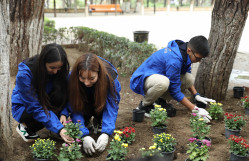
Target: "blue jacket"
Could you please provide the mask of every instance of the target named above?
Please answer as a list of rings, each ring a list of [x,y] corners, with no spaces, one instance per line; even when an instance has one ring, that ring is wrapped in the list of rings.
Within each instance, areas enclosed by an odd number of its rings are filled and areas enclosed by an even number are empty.
[[[13,88],[12,97],[12,115],[16,121],[20,122],[20,119],[25,109],[27,113],[28,113],[33,115],[34,119],[42,123],[49,130],[55,133],[59,133],[60,130],[64,127],[59,120],[55,113],[49,110],[48,113],[49,111],[50,116],[46,114],[38,99],[37,94],[34,95],[31,91],[31,86],[32,74],[30,68],[23,62],[21,62],[18,66],[18,72],[16,78],[16,84],[14,90]],[[49,93],[52,89],[52,83],[51,81],[47,83],[46,88],[46,92]],[[61,112],[60,114],[62,115],[68,116],[67,113],[67,108],[64,108]]]
[[[172,97],[179,102],[184,98],[184,94],[181,91],[181,82],[180,77],[181,75],[186,73],[187,72],[191,73],[191,61],[187,53],[184,53],[186,57],[186,58],[185,62],[184,59],[176,41],[180,42],[186,45],[187,44],[182,41],[178,40],[174,40],[169,42],[167,47],[157,51],[154,53],[147,59],[143,62],[133,74],[130,80],[130,87],[134,92],[139,94],[144,95],[144,81],[145,79],[153,74],[160,74],[165,76],[169,78],[170,82],[169,89],[169,91]]]
[[[105,107],[103,111],[102,122],[102,130],[101,132],[109,135],[113,135],[112,134],[115,128],[115,125],[118,113],[119,106],[118,105],[120,100],[120,96],[119,92],[121,91],[121,86],[118,80],[118,75],[116,70],[112,64],[106,60],[100,57],[98,58],[100,58],[108,63],[109,63],[113,70],[116,74],[116,78],[114,79],[114,83],[116,91],[116,98],[114,98],[112,97],[110,92],[108,93]],[[82,128],[80,129],[83,133],[83,136],[89,135],[89,131],[85,125],[84,123],[85,121],[82,113],[73,113],[71,107],[69,105],[69,111],[71,111],[72,112],[71,114],[70,116],[73,122],[77,124],[77,120],[80,120],[81,122]]]

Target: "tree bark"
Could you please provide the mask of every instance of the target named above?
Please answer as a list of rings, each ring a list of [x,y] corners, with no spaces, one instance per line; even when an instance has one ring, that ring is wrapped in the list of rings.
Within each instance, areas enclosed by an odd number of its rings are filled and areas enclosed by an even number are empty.
[[[10,57],[11,63],[10,61],[11,77],[17,74],[17,68],[18,64],[26,58],[34,55],[39,53],[41,49],[43,29],[43,18],[44,0],[27,0],[23,1],[17,0],[9,0],[10,6],[10,33],[11,37],[10,40]]]
[[[9,0],[1,0],[0,3],[0,56],[0,144],[1,142],[0,154],[2,154],[5,159],[7,156],[7,152],[11,152],[13,151],[12,140],[11,118],[10,91],[10,75],[9,71],[10,65],[9,63],[10,59],[9,60],[10,45],[9,40],[10,42],[9,28],[10,24],[9,9]],[[0,158],[1,161],[3,158]]]
[[[210,53],[209,57],[202,61],[199,66],[196,78],[195,85],[197,89],[201,94],[219,101],[224,99],[226,95],[227,90],[230,76],[237,51],[243,30],[248,16],[249,4],[249,0],[220,0],[215,2],[214,7],[212,13],[212,21],[210,33],[209,35]]]

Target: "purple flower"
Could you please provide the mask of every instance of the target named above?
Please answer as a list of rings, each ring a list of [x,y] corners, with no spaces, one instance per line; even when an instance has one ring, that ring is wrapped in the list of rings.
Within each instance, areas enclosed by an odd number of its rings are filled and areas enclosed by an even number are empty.
[[[70,122],[68,121],[65,122],[66,124]]]
[[[82,141],[80,139],[76,138],[76,142],[80,143]]]
[[[196,113],[192,113],[192,116],[197,116],[197,114]]]
[[[196,138],[190,138],[189,141],[191,143],[197,140]]]
[[[64,144],[65,147],[68,147],[68,144]]]

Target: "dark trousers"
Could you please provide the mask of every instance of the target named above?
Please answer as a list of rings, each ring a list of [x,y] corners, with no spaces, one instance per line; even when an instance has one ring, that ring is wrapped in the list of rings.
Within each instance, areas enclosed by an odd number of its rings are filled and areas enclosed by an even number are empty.
[[[83,115],[85,120],[85,123],[86,127],[88,123],[89,123],[92,116],[94,117],[94,122],[100,125],[101,125],[103,112],[102,112],[98,114],[95,112],[94,108],[87,108],[87,110],[85,114]]]
[[[36,132],[44,128],[44,125],[40,122],[39,122],[34,119],[32,114],[29,114],[25,111],[24,111],[20,119],[20,123],[25,123],[28,129],[33,132]]]

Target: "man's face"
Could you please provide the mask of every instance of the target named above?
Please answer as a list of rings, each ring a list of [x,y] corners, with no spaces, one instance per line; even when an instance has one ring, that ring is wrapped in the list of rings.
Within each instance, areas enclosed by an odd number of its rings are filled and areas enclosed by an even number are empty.
[[[194,52],[192,49],[188,48],[187,47],[187,52],[189,56],[192,63],[200,62],[201,61],[203,57],[198,53]]]

